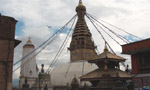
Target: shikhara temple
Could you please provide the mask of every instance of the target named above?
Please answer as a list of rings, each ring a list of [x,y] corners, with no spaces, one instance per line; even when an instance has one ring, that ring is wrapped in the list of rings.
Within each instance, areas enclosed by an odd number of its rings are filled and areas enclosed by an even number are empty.
[[[0,15],[0,41],[1,39],[0,48],[2,57],[0,57],[0,73],[1,71],[0,80],[1,90],[12,90],[12,77],[12,73],[18,69],[12,69],[14,64],[15,66],[19,62],[21,62],[21,65],[19,81],[19,85],[18,89],[13,89],[14,90],[150,90],[150,39],[139,40],[135,42],[129,42],[124,38],[120,36],[116,33],[97,20],[86,12],[86,8],[83,4],[82,0],[79,0],[79,3],[76,8],[76,15],[61,29],[55,34],[50,38],[43,43],[36,49],[30,37],[24,46],[23,45],[22,59],[21,59],[13,64],[13,58],[14,48],[21,42],[14,39],[14,36],[16,20],[10,17]],[[36,63],[36,55],[42,51],[46,46],[50,44],[53,39],[59,35],[68,24],[69,23],[74,20],[74,22],[77,16],[77,21],[74,28],[69,30],[72,30],[72,38],[69,47],[67,48],[70,52],[70,63],[57,65],[55,68],[51,69],[53,65],[57,62],[57,59],[63,48],[71,31],[68,32],[66,37],[59,51],[60,51],[47,70],[44,68],[44,64],[41,64],[41,71]],[[96,26],[98,23],[102,26],[107,29],[114,34],[119,38],[120,38],[127,43],[122,46],[122,54],[131,55],[131,70],[127,66],[125,71],[121,70],[120,67],[126,60],[125,58],[116,54],[111,47],[109,43]],[[89,19],[104,41],[103,49],[102,53],[97,54],[96,47],[95,42],[92,38],[92,34],[86,22],[85,15]],[[107,33],[113,40],[115,40],[117,44],[118,42]],[[37,49],[40,52],[36,52]],[[104,31],[103,28],[100,29]],[[2,53],[7,52],[9,53]]]

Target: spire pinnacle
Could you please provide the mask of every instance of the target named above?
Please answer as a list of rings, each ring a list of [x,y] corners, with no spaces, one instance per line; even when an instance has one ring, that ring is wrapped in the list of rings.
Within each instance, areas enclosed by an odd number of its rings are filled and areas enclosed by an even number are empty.
[[[31,43],[31,38],[29,36],[27,43]]]
[[[79,0],[79,3],[77,7],[76,6],[76,11],[79,18],[82,19],[84,18],[86,11],[86,7],[83,5],[82,0]]]
[[[107,42],[105,42],[105,46],[104,50],[105,52],[108,51],[107,44]]]
[[[24,47],[29,46],[33,46],[32,48],[34,48],[34,46],[35,45],[33,45],[31,40],[30,37],[29,37],[25,45],[24,46]]]
[[[79,0],[79,5],[83,5],[82,0]]]
[[[44,64],[41,65],[42,69],[41,67],[41,73],[44,73]]]

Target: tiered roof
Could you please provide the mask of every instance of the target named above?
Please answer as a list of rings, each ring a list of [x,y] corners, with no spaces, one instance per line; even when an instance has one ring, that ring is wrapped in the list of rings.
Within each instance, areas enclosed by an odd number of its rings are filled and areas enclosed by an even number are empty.
[[[107,59],[107,61],[113,61],[120,62],[124,62],[126,59],[122,57],[118,56],[117,55],[110,52],[107,47],[105,43],[105,46],[104,51],[92,60],[88,60],[89,62],[93,62],[102,61]]]
[[[94,58],[96,59],[91,60],[87,60],[91,63],[94,63],[98,65],[99,67],[99,68],[87,74],[80,77],[82,82],[83,81],[97,80],[101,79],[105,77],[104,75],[105,75],[112,78],[120,77],[121,78],[131,78],[131,75],[130,74],[119,69],[119,61],[120,62],[122,62],[126,60],[125,58],[121,57],[111,53],[108,49],[106,45],[105,43],[105,47],[103,53],[102,53],[96,57]],[[118,68],[116,68],[117,66]]]

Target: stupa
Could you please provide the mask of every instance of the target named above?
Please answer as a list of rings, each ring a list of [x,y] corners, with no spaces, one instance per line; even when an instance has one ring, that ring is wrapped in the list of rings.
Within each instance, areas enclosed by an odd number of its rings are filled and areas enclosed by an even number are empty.
[[[76,76],[76,77],[79,81],[79,77],[97,68],[97,66],[96,65],[92,65],[90,64],[85,60],[90,59],[91,59],[95,56],[97,56],[96,50],[95,52],[96,46],[94,45],[94,41],[92,39],[92,35],[87,25],[84,17],[86,13],[86,7],[83,5],[82,0],[79,0],[79,3],[77,7],[76,6],[76,10],[78,18],[78,19],[76,23],[72,37],[71,44],[70,42],[70,47],[68,48],[70,51],[70,63],[66,64],[62,64],[57,66],[50,72],[51,76],[51,81],[53,86],[66,86],[68,82],[70,85],[71,83],[71,82],[74,77],[75,74]],[[83,65],[84,63],[84,67]],[[68,70],[68,74],[67,72]]]

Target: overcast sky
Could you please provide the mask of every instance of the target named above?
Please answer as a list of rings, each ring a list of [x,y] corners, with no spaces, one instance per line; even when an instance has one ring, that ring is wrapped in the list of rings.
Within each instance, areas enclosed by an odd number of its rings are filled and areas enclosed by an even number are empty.
[[[21,58],[22,47],[26,42],[29,36],[30,36],[33,43],[36,47],[49,37],[60,28],[76,14],[75,9],[78,4],[78,0],[0,0],[0,13],[3,15],[14,17],[18,22],[16,26],[16,39],[22,40],[22,42],[19,46],[15,48],[15,52],[14,59],[15,62]],[[83,4],[85,5],[87,9],[87,13],[88,13],[97,17],[112,24],[138,36],[144,38],[149,38],[150,36],[150,30],[149,32],[150,26],[150,0],[83,0]],[[43,63],[45,64],[49,64],[53,59],[52,59],[58,50],[59,47],[65,36],[65,33],[63,33],[50,45],[41,53],[37,56],[37,62],[39,66]],[[100,35],[94,29],[94,28],[91,23],[87,20],[87,23],[93,35],[93,39],[94,39],[96,45],[98,46],[99,52],[102,52],[102,50],[104,46],[104,42],[100,39]],[[69,46],[69,42],[68,45],[61,56],[59,61],[57,62],[60,63],[65,63],[69,62],[69,51],[67,51],[67,47]],[[110,39],[108,39],[111,43],[112,48],[114,48],[115,52],[120,53],[121,53],[121,47],[116,44]],[[14,73],[14,78],[18,78],[19,74],[19,70]],[[46,26],[48,25],[52,27],[50,29]],[[126,60],[128,61],[126,62],[130,64],[130,60]],[[128,59],[130,57],[126,56],[124,56]],[[68,60],[65,59],[68,58]]]

